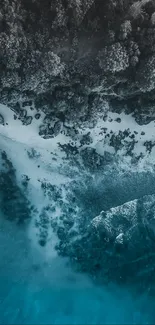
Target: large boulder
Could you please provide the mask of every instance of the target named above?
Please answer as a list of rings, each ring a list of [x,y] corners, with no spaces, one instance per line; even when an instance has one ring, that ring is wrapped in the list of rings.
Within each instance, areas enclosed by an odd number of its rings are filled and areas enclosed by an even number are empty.
[[[154,276],[155,262],[155,257],[154,253],[155,247],[155,195],[149,195],[138,199],[134,200],[117,207],[111,209],[107,211],[103,211],[96,217],[90,221],[79,235],[69,239],[64,236],[59,247],[60,253],[70,257],[77,269],[87,272],[96,279],[101,282],[114,281],[124,284],[128,282],[132,285],[135,283],[140,287],[151,281]]]

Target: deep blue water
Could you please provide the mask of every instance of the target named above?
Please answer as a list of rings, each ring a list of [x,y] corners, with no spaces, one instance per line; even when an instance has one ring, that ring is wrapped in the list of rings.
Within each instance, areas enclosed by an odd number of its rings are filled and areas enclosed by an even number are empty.
[[[138,296],[134,294],[127,288],[122,289],[117,286],[112,286],[108,288],[103,288],[95,286],[86,276],[73,273],[73,271],[66,266],[66,260],[58,259],[48,259],[44,260],[43,255],[33,250],[25,234],[17,228],[8,223],[0,223],[1,230],[0,235],[0,323],[3,324],[153,324],[155,319],[154,302],[154,298],[150,299],[147,295]]]
[[[23,285],[19,284],[12,288],[11,283],[8,289],[8,294],[1,306],[1,323],[10,324],[14,323],[31,324],[109,324],[146,324],[151,322],[151,315],[147,314],[145,304],[149,302],[144,298],[139,302],[131,299],[127,292],[120,293],[112,292],[111,293],[94,288],[89,289],[83,288],[62,289],[57,283],[57,289],[50,287],[40,287],[35,293],[30,290],[27,293],[27,287]]]

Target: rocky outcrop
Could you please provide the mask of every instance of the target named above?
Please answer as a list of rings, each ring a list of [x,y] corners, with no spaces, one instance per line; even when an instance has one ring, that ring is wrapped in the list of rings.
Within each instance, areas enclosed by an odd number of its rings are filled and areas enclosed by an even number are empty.
[[[155,256],[154,252],[155,246],[155,195],[149,195],[141,198],[137,200],[131,201],[107,211],[103,211],[96,217],[91,220],[81,235],[73,237],[68,243],[63,233],[63,243],[60,247],[60,253],[71,257],[72,262],[77,268],[90,274],[96,279],[103,282],[114,281],[124,284],[130,281],[131,285],[135,283],[141,288],[153,280],[155,265]]]
[[[112,0],[108,1],[88,0],[83,1],[57,0],[47,1],[3,0],[1,5],[0,20],[1,74],[0,101],[9,105],[18,115],[20,108],[26,100],[32,100],[36,107],[51,115],[51,119],[56,117],[61,120],[73,120],[82,124],[86,121],[92,122],[96,114],[91,97],[96,96],[99,101],[104,100],[108,101],[112,110],[117,110],[118,105],[123,110],[133,113],[138,123],[147,123],[154,118],[154,75],[155,29],[154,22],[155,4],[153,0],[143,1],[130,1]],[[30,118],[26,123],[31,123]],[[42,130],[41,135],[45,134]]]

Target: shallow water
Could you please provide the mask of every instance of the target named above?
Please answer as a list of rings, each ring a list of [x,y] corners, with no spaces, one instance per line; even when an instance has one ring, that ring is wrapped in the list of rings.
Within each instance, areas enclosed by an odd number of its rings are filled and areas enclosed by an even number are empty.
[[[1,230],[0,235],[0,321],[1,324],[153,324],[155,319],[154,305],[154,301],[145,295],[141,296],[134,295],[128,288],[122,289],[116,286],[112,286],[108,288],[95,286],[86,276],[74,273],[67,265],[67,260],[56,258],[45,258],[44,254],[32,248],[31,244],[26,236],[26,232],[19,229],[9,223],[1,221],[0,226]]]

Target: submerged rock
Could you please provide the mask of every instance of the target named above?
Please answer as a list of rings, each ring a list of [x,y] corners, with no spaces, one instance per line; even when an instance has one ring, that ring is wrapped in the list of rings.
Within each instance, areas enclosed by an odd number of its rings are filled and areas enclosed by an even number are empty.
[[[131,201],[107,211],[103,211],[89,222],[83,230],[81,234],[70,239],[67,239],[64,231],[59,248],[60,254],[62,254],[70,257],[74,265],[80,270],[88,273],[99,281],[103,282],[114,281],[124,284],[128,282],[132,284],[137,283],[138,286],[145,285],[151,281],[150,276],[152,277],[155,269],[155,195],[148,195],[137,200]]]
[[[1,210],[6,218],[8,220],[16,223],[20,225],[23,225],[30,219],[33,208],[31,204],[25,194],[23,189],[18,186],[16,176],[16,171],[14,168],[12,163],[8,158],[5,152],[2,152],[0,161],[3,163],[3,168],[0,172],[0,204]]]

